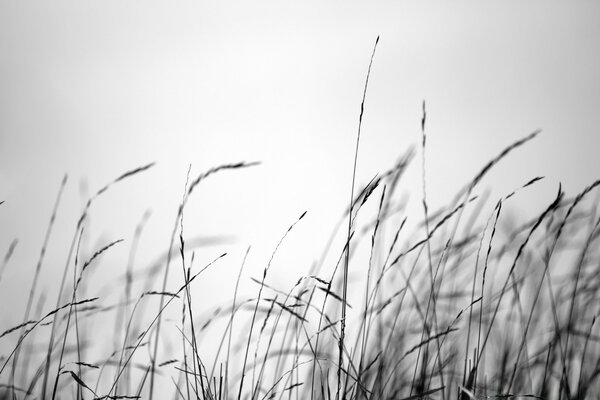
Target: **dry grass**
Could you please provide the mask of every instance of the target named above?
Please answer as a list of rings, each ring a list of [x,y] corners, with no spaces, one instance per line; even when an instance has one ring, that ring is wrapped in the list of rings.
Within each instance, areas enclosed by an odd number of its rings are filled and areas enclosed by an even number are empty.
[[[135,256],[148,214],[138,223],[133,240],[110,240],[82,260],[80,246],[93,201],[113,187],[149,170],[153,163],[127,172],[99,190],[88,200],[74,230],[54,307],[44,300],[41,312],[32,312],[33,303],[39,298],[38,279],[66,180],[62,181],[27,299],[22,324],[1,327],[0,339],[12,350],[0,357],[0,399],[55,398],[100,399],[164,398],[166,392],[176,399],[445,399],[522,398],[567,399],[600,398],[600,333],[595,322],[599,312],[600,220],[597,204],[599,180],[571,198],[560,188],[532,220],[507,223],[506,208],[519,201],[519,192],[534,188],[543,178],[523,179],[523,185],[491,203],[477,195],[481,181],[490,170],[537,135],[537,131],[507,146],[492,159],[442,209],[430,210],[427,198],[426,163],[426,111],[423,103],[421,156],[423,216],[409,223],[399,195],[403,176],[416,153],[411,150],[360,190],[354,190],[361,124],[367,90],[365,83],[358,130],[350,201],[317,263],[290,288],[278,288],[269,281],[269,271],[276,266],[278,250],[290,240],[304,213],[284,231],[269,260],[265,260],[260,280],[244,274],[249,248],[241,257],[216,254],[208,264],[195,266],[195,252],[186,248],[185,211],[195,189],[211,176],[256,165],[243,162],[218,166],[190,179],[189,174],[174,221],[164,263],[137,276]],[[113,305],[86,294],[86,277],[115,246],[129,246],[130,254],[124,282],[114,282],[122,301]],[[204,317],[206,300],[190,289],[207,268],[227,261],[241,265],[231,299]],[[98,337],[93,326],[114,324],[114,339]],[[255,296],[243,297],[239,292],[240,281],[258,284]],[[182,285],[169,284],[172,263],[180,263]],[[0,269],[0,280],[18,243],[10,243]],[[178,316],[165,326],[166,314]],[[202,354],[208,341],[212,356]],[[336,236],[344,243],[336,248]]]

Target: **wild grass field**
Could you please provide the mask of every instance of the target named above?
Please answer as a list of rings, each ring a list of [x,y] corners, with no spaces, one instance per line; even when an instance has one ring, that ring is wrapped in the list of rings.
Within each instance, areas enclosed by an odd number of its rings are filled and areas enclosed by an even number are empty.
[[[520,195],[535,188],[545,178],[522,176],[522,184],[497,199],[487,196],[481,180],[500,163],[509,162],[512,152],[534,152],[537,131],[498,148],[498,153],[438,209],[430,208],[427,196],[427,110],[423,102],[421,143],[399,156],[397,163],[360,187],[353,177],[347,204],[340,204],[339,224],[331,228],[331,240],[320,248],[305,248],[318,260],[288,288],[274,285],[269,275],[278,265],[278,251],[294,239],[294,231],[307,213],[285,223],[279,241],[272,244],[272,254],[260,267],[261,275],[249,275],[245,254],[216,254],[198,256],[186,237],[186,210],[205,181],[257,165],[254,161],[219,165],[195,176],[188,173],[177,213],[173,215],[170,243],[163,243],[166,256],[155,265],[138,265],[135,261],[138,241],[145,233],[142,219],[132,240],[111,239],[90,252],[80,252],[90,213],[99,199],[117,185],[124,186],[155,166],[151,163],[127,171],[96,191],[85,204],[72,231],[72,241],[62,268],[53,273],[58,294],[55,298],[40,297],[40,270],[49,267],[44,259],[64,190],[69,190],[66,177],[60,186],[33,278],[13,301],[27,304],[20,325],[1,326],[0,385],[2,399],[340,399],[456,399],[513,398],[565,399],[600,399],[600,331],[595,321],[600,309],[599,182],[593,182],[580,193],[565,193],[559,185],[553,198],[542,199],[536,217],[519,220],[505,210],[519,206]],[[237,281],[228,301],[215,308],[193,288],[212,269],[225,262],[237,264]],[[124,274],[109,278],[111,294],[121,299],[116,303],[91,294],[92,272],[102,270],[103,257],[117,246],[127,246],[131,253]],[[408,167],[422,170],[422,192],[414,194],[421,213],[407,215],[403,194],[403,177]],[[11,283],[1,277],[7,269],[20,267],[11,263],[15,243],[1,244],[6,250],[0,269],[0,290]],[[347,174],[356,174],[365,97],[363,93],[354,162]],[[241,295],[238,285],[254,284],[252,296]],[[2,304],[2,315],[11,314],[11,304]]]

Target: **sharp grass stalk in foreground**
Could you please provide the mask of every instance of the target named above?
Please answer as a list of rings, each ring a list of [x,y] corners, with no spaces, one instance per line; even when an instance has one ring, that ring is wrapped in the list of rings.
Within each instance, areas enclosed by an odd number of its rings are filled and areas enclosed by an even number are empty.
[[[375,42],[370,60],[364,87],[361,104],[356,140],[350,195],[350,209],[348,217],[348,226],[347,237],[348,241],[343,269],[342,297],[341,312],[341,330],[339,342],[339,349],[337,377],[336,400],[340,399],[341,379],[341,375],[344,364],[343,353],[345,337],[346,324],[348,275],[352,227],[354,191],[358,156],[364,108],[367,90],[373,61],[379,39],[379,35]]]

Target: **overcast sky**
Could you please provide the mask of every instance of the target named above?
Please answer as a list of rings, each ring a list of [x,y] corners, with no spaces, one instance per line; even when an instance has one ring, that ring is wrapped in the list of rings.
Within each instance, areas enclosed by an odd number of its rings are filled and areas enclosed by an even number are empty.
[[[254,266],[261,267],[287,227],[306,209],[307,218],[290,239],[288,263],[307,269],[348,201],[360,103],[369,60],[376,37],[380,36],[367,95],[357,175],[361,184],[389,166],[412,144],[419,144],[421,104],[426,99],[428,115],[427,176],[431,203],[441,205],[503,147],[539,128],[544,131],[536,140],[509,157],[482,185],[503,194],[539,174],[547,177],[525,203],[534,206],[548,202],[560,180],[571,195],[600,175],[598,158],[600,117],[600,3],[596,1],[420,2],[388,1],[189,1],[0,1],[0,201],[0,252],[4,253],[13,237],[21,241],[0,285],[24,283],[31,278],[62,174],[70,174],[49,249],[45,283],[51,291],[51,280],[62,266],[84,198],[123,172],[155,160],[155,168],[111,190],[95,206],[90,222],[89,246],[120,238],[130,241],[136,224],[147,209],[153,210],[142,244],[146,261],[165,250],[190,163],[193,175],[220,163],[261,160],[260,167],[221,175],[200,188],[186,213],[188,235],[226,236],[236,267],[247,245],[255,245]],[[406,188],[419,198],[420,163],[414,163]],[[114,260],[124,260],[129,246],[114,250]],[[211,259],[217,251],[207,250],[201,260]]]

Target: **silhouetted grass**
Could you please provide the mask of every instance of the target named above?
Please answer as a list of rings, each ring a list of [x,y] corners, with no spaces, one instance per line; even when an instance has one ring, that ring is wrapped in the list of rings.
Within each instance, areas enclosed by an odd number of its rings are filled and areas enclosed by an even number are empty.
[[[88,214],[97,198],[118,183],[150,170],[152,163],[120,175],[89,198],[75,226],[53,308],[38,287],[38,281],[66,179],[60,185],[27,298],[8,301],[26,301],[24,320],[15,326],[0,326],[0,341],[8,351],[0,357],[0,398],[22,399],[47,398],[108,399],[163,398],[167,393],[175,399],[350,399],[454,399],[515,398],[569,399],[600,398],[600,333],[596,320],[600,311],[600,219],[597,198],[598,180],[570,198],[559,185],[555,198],[548,199],[535,217],[510,224],[507,209],[518,206],[520,192],[533,189],[543,177],[524,177],[514,190],[490,201],[477,191],[487,173],[540,133],[536,131],[504,147],[439,210],[430,210],[427,195],[427,146],[425,102],[421,122],[422,217],[409,216],[401,199],[402,179],[416,152],[410,149],[390,168],[355,191],[362,118],[377,41],[368,68],[359,116],[349,204],[340,205],[341,215],[323,249],[302,249],[320,256],[292,288],[281,288],[269,281],[269,271],[277,266],[278,251],[294,238],[294,226],[301,224],[306,212],[294,221],[281,221],[282,233],[268,260],[263,261],[260,278],[244,275],[251,246],[242,254],[213,254],[212,261],[200,266],[184,230],[185,208],[196,188],[211,175],[257,165],[244,162],[216,166],[191,179],[189,172],[163,258],[149,266],[140,266],[135,257],[150,212],[146,212],[136,227],[132,239],[107,240],[90,255],[83,256],[80,245],[86,231]],[[102,256],[118,245],[130,248],[124,276],[115,277],[113,288],[120,300],[111,305],[103,297],[87,297],[85,287],[90,269],[101,268]],[[191,286],[208,267],[226,261],[240,266],[231,299],[214,309],[208,310],[206,297],[193,291]],[[0,276],[11,262],[18,240],[9,243],[0,270]],[[181,262],[181,285],[170,284],[172,262]],[[240,291],[242,281],[258,285],[254,296],[244,297]],[[113,338],[101,337],[95,326],[113,326]],[[165,326],[167,310],[180,313]],[[36,299],[44,310],[30,316]]]

